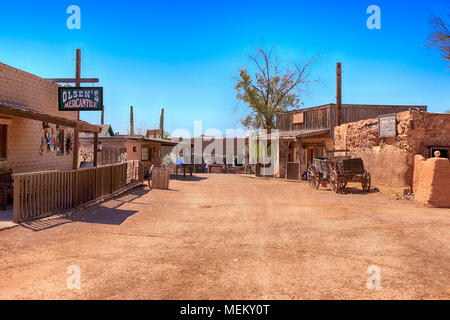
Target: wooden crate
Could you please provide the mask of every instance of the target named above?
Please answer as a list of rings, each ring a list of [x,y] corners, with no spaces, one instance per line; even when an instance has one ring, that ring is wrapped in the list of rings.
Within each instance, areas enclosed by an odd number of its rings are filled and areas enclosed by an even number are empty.
[[[300,178],[300,163],[294,162],[288,162],[286,168],[286,179],[289,180],[299,180]]]
[[[165,190],[169,189],[169,185],[170,171],[168,168],[153,168],[152,177],[152,188],[155,189],[165,189]]]

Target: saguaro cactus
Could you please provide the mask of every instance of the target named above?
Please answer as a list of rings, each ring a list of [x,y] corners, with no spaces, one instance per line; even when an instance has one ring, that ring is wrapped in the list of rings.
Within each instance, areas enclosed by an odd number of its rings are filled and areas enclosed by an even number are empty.
[[[130,135],[133,136],[134,136],[134,121],[133,106],[130,106]]]
[[[161,109],[160,122],[160,128],[162,131],[162,136],[164,133],[164,108]]]

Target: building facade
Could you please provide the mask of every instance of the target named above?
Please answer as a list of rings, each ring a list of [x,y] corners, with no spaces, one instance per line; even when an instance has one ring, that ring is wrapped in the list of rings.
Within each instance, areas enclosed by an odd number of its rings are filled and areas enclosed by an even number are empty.
[[[302,172],[306,171],[311,163],[313,158],[326,158],[330,156],[331,152],[335,150],[334,141],[334,128],[342,124],[355,122],[361,120],[375,118],[381,115],[401,112],[403,111],[414,110],[427,111],[427,106],[372,105],[342,104],[338,110],[337,104],[328,104],[320,106],[280,113],[277,114],[276,123],[276,127],[279,131],[280,137],[279,163],[277,176],[282,177],[287,177],[291,179],[298,179]],[[287,171],[288,163],[295,164],[288,167],[296,169],[292,173]],[[339,113],[339,117],[335,116]]]
[[[78,121],[78,115],[76,111],[58,111],[58,85],[52,82],[0,62],[0,170],[12,170],[13,174],[19,173],[52,170],[68,170],[73,168],[73,161],[76,133],[85,131],[100,132],[99,128],[82,121]]]

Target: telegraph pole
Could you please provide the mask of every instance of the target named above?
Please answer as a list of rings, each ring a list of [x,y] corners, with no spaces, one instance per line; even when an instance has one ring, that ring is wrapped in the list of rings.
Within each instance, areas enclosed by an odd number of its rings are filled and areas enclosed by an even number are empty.
[[[76,63],[75,78],[77,79],[81,79],[81,49],[76,49]],[[76,82],[75,85],[76,87],[80,87],[81,85],[81,83],[80,82]],[[77,115],[79,121],[80,119],[80,111],[77,111]]]
[[[341,119],[342,101],[342,97],[341,76],[341,64],[342,63],[338,62],[336,68],[336,103],[335,122],[335,126],[340,126],[341,124]]]

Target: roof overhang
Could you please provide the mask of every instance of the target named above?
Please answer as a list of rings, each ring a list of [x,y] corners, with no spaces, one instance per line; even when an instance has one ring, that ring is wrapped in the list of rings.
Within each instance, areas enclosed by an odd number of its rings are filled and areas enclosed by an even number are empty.
[[[330,130],[328,129],[325,129],[321,130],[304,130],[284,131],[280,131],[279,134],[279,138],[282,139],[296,139],[310,137],[322,136],[326,137],[330,135]]]
[[[173,141],[164,139],[152,138],[148,138],[140,136],[139,136],[114,135],[116,136],[99,137],[99,141],[110,142],[121,142],[132,141],[144,143],[154,142],[159,143],[163,146],[174,146],[178,145],[178,142]],[[83,136],[85,137],[80,137],[81,140],[91,140],[94,138],[91,136]]]
[[[34,120],[52,123],[60,125],[74,128],[78,128],[82,132],[95,132],[99,133],[101,131],[101,127],[82,121],[72,120],[58,116],[56,116],[41,112],[28,107],[8,103],[0,101],[0,113]]]

